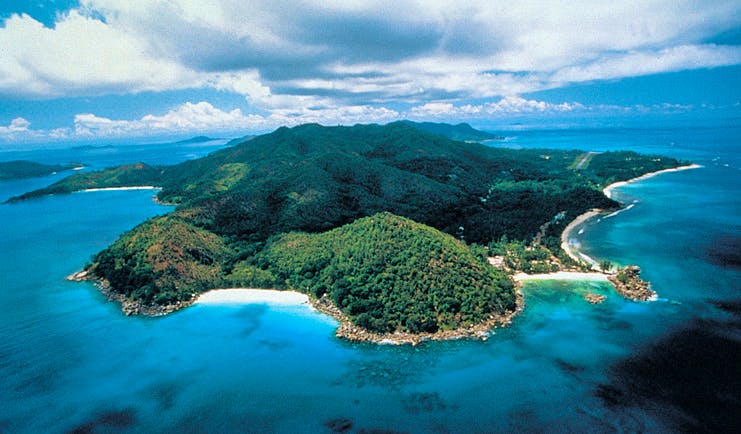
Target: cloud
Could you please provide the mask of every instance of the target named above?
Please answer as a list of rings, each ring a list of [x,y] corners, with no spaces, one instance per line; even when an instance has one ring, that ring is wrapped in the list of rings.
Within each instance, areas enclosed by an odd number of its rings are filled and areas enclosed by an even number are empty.
[[[411,119],[455,119],[459,120],[489,118],[512,115],[529,114],[538,114],[564,112],[584,111],[588,108],[578,103],[565,103],[556,104],[513,96],[503,98],[498,101],[475,105],[474,104],[456,105],[449,103],[429,103],[411,108],[408,114]]]
[[[130,93],[148,90],[165,90],[173,87],[198,86],[197,74],[171,60],[155,57],[148,54],[147,42],[136,36],[112,27],[99,20],[73,10],[59,18],[54,29],[48,28],[27,15],[14,15],[7,19],[0,31],[0,50],[3,54],[3,60],[0,64],[0,97],[46,97],[84,95],[88,96],[112,93]]]
[[[138,119],[113,119],[79,112],[72,125],[39,132],[21,124],[0,127],[0,136],[60,138],[151,135],[189,131],[263,131],[280,125],[306,122],[335,123],[384,122],[400,118],[461,120],[524,114],[561,113],[607,109],[572,102],[553,104],[517,96],[575,84],[676,71],[741,64],[741,45],[719,44],[717,36],[741,27],[741,4],[736,0],[716,0],[710,6],[693,0],[636,0],[548,2],[481,0],[462,2],[395,0],[333,2],[278,0],[267,2],[246,2],[235,0],[80,0],[79,6],[59,14],[51,27],[25,14],[13,14],[0,23],[0,105],[19,100],[128,94],[207,90],[194,99],[214,91],[245,97],[241,109],[223,111],[207,102],[186,103],[163,114],[151,114]]]
[[[710,45],[685,45],[657,50],[631,51],[631,52],[607,55],[588,64],[566,67],[556,72],[551,78],[556,83],[569,83],[603,79],[612,79],[638,75],[653,74],[668,71],[735,65],[741,63],[741,48],[736,47]]]
[[[163,135],[177,133],[185,131],[193,132],[242,131],[251,131],[264,129],[267,124],[266,119],[259,115],[243,114],[239,108],[229,111],[223,111],[206,102],[192,103],[188,102],[160,116],[150,114],[135,120],[115,120],[97,116],[91,113],[79,114],[74,117],[74,135],[79,138],[100,137],[125,137]]]
[[[291,126],[313,122],[328,125],[349,125],[359,123],[377,123],[382,124],[402,119],[423,120],[433,120],[445,122],[482,121],[525,115],[550,116],[556,114],[622,114],[683,113],[697,108],[690,105],[672,104],[639,105],[629,106],[605,105],[589,106],[574,102],[565,102],[557,104],[514,96],[479,104],[457,104],[446,102],[432,102],[411,106],[403,111],[387,107],[364,105],[283,109],[273,110],[269,115],[245,114],[240,109],[222,110],[205,101],[184,103],[162,114],[148,114],[138,119],[114,119],[98,116],[92,113],[81,113],[74,116],[73,125],[49,130],[35,130],[30,128],[30,122],[23,118],[16,118],[7,126],[0,126],[0,140],[7,142],[50,141],[167,136],[202,133],[211,134],[239,135],[269,131],[282,126]]]
[[[299,107],[365,106],[392,101],[415,104],[429,102],[458,102],[470,98],[497,98],[588,81],[741,63],[739,46],[709,44],[704,41],[741,25],[741,6],[736,0],[718,0],[707,6],[691,0],[677,0],[540,2],[479,1],[461,2],[375,1],[326,2],[277,0],[270,2],[243,2],[235,0],[82,0],[80,7],[60,15],[52,29],[25,15],[11,15],[0,29],[0,97],[10,98],[94,95],[182,89],[212,88],[245,96],[256,112]]]
[[[28,129],[30,122],[23,118],[19,117],[12,120],[8,126],[0,126],[0,134],[10,134],[29,131]]]

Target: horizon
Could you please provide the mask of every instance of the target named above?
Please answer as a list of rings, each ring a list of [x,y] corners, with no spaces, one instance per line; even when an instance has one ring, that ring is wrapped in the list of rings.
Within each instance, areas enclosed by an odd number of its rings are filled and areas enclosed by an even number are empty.
[[[277,128],[315,122],[324,125],[383,124],[404,119],[422,122],[466,123],[485,131],[582,127],[649,126],[669,123],[736,124],[741,114],[741,3],[724,0],[705,6],[686,1],[612,2],[608,6],[576,3],[567,6],[476,2],[463,6],[412,2],[284,5],[241,5],[195,0],[183,0],[162,4],[108,0],[62,0],[43,2],[9,1],[0,6],[0,48],[5,54],[0,64],[0,145],[4,149],[61,143],[178,140],[200,135],[230,138],[269,132]]]

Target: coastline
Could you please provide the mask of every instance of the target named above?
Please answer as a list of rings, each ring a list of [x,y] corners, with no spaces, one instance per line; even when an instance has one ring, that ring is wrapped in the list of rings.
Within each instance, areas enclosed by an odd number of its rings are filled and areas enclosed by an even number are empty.
[[[607,274],[596,272],[591,273],[585,272],[578,272],[558,271],[558,272],[538,274],[528,274],[521,272],[512,276],[516,282],[531,281],[554,280],[585,281],[599,281],[608,282],[609,280]]]
[[[516,309],[500,314],[493,312],[485,322],[452,330],[440,330],[434,333],[424,333],[416,334],[401,332],[379,334],[358,327],[326,296],[318,299],[296,291],[288,290],[244,288],[217,288],[195,295],[189,300],[161,306],[148,306],[136,301],[131,301],[121,294],[111,291],[108,282],[91,275],[87,269],[68,275],[67,280],[79,282],[84,281],[92,281],[95,285],[108,300],[120,303],[122,312],[127,316],[135,315],[158,316],[166,315],[195,304],[213,305],[226,304],[245,304],[294,305],[306,305],[310,308],[333,318],[339,323],[334,336],[354,342],[364,342],[395,345],[410,344],[415,346],[425,341],[437,341],[475,338],[474,339],[487,340],[493,329],[509,325],[514,317],[524,308],[524,298],[519,288],[515,287],[516,295]]]
[[[638,177],[630,179],[626,181],[621,181],[613,183],[609,185],[603,189],[603,194],[612,200],[612,191],[616,188],[635,182],[651,178],[659,175],[664,173],[668,173],[696,169],[704,167],[694,163],[693,164],[666,169],[661,170],[647,173]]]
[[[561,247],[568,256],[577,262],[581,262],[585,261],[590,264],[592,269],[596,271],[602,271],[597,261],[582,253],[575,251],[569,241],[572,237],[572,232],[578,227],[593,217],[605,212],[606,210],[594,208],[578,216],[568,224],[561,234]],[[702,168],[704,166],[693,164],[651,172],[642,175],[625,181],[618,181],[607,186],[602,190],[604,195],[611,199],[613,190],[622,186],[654,177],[666,173]]]
[[[276,305],[306,305],[337,320],[339,324],[335,333],[337,337],[356,342],[367,342],[398,345],[405,344],[417,345],[427,340],[447,340],[472,338],[486,340],[494,328],[510,325],[513,317],[524,308],[524,299],[519,284],[525,281],[552,280],[576,280],[599,281],[611,283],[618,293],[627,298],[639,301],[648,301],[656,298],[656,293],[649,290],[647,282],[645,288],[629,288],[601,269],[596,261],[588,256],[573,249],[569,241],[573,231],[588,220],[604,212],[602,209],[591,209],[572,220],[561,233],[561,246],[568,256],[578,262],[587,261],[595,272],[560,271],[552,273],[534,274],[518,273],[512,276],[516,284],[516,306],[514,310],[501,313],[491,313],[488,319],[481,323],[453,330],[440,330],[434,333],[424,333],[416,334],[401,332],[379,334],[357,327],[327,296],[317,299],[296,291],[268,289],[244,288],[220,288],[193,295],[191,299],[164,306],[149,306],[137,301],[128,300],[124,295],[112,292],[108,282],[97,278],[85,270],[69,275],[66,280],[77,281],[93,281],[103,294],[110,300],[119,302],[124,315],[141,314],[151,316],[159,316],[171,313],[194,304],[216,305],[221,304],[249,304],[260,303]],[[602,193],[611,198],[612,189],[664,173],[693,169],[703,167],[695,164],[648,173],[632,179],[613,183],[604,188]],[[132,186],[103,188],[82,190],[81,192],[102,191],[159,189],[154,186]],[[589,303],[599,303],[604,299],[588,299]]]
[[[354,342],[366,342],[384,345],[397,345],[410,344],[415,346],[425,341],[437,341],[467,339],[487,340],[493,329],[510,325],[512,320],[524,307],[524,298],[520,289],[516,286],[516,308],[511,311],[506,311],[502,314],[491,313],[488,319],[481,323],[452,330],[439,330],[434,333],[423,333],[415,334],[399,331],[392,333],[381,334],[362,329],[351,322],[348,317],[325,296],[320,299],[310,298],[311,306],[318,311],[332,317],[340,323],[334,336]]]
[[[594,208],[578,216],[568,224],[561,234],[561,248],[569,257],[578,263],[582,262],[586,260],[591,265],[593,270],[597,270],[599,268],[597,262],[585,255],[580,256],[576,251],[572,249],[572,245],[569,241],[574,230],[588,220],[602,213],[603,210]]]
[[[130,186],[126,187],[112,187],[92,188],[81,190],[75,192],[82,193],[94,192],[105,191],[117,191],[140,190],[152,190],[159,189],[162,187],[150,186]]]
[[[259,304],[282,305],[300,305],[309,304],[309,296],[295,291],[285,290],[263,289],[253,288],[227,288],[223,289],[215,289],[207,291],[198,295],[192,304],[218,305],[231,304]]]

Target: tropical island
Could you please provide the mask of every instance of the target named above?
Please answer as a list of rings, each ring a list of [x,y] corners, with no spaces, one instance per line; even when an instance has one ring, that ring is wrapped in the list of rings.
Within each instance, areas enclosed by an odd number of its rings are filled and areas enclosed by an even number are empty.
[[[13,160],[15,161],[0,162],[0,181],[37,177],[50,175],[62,171],[80,169],[85,166],[79,163],[70,163],[63,165],[51,165],[23,160]]]
[[[120,301],[126,314],[164,314],[192,304],[200,294],[216,288],[266,288],[296,291],[307,295],[315,307],[339,319],[338,335],[355,340],[408,342],[469,336],[485,337],[493,326],[506,323],[522,304],[513,276],[516,272],[549,273],[561,270],[587,270],[592,267],[562,247],[562,235],[570,221],[594,209],[615,210],[621,206],[602,192],[610,184],[689,164],[667,157],[626,152],[591,153],[580,151],[503,149],[449,138],[461,129],[440,125],[432,132],[413,123],[397,122],[389,124],[334,127],[307,124],[251,138],[201,158],[172,166],[126,165],[97,172],[76,174],[51,185],[9,200],[15,201],[94,188],[159,187],[156,200],[176,206],[172,213],[150,219],[129,231],[95,257],[74,279],[95,279],[110,298]],[[637,272],[620,274],[627,279],[637,278]]]

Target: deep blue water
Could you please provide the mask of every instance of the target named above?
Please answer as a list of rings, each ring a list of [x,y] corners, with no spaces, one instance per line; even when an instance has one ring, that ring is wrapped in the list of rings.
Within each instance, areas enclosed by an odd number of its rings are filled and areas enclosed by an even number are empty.
[[[686,128],[520,131],[494,146],[576,148],[588,150],[632,149],[688,159],[706,166],[701,169],[667,174],[618,189],[617,198],[637,205],[613,217],[586,223],[581,242],[589,256],[640,265],[661,299],[651,303],[628,302],[601,283],[542,282],[525,285],[526,307],[509,328],[496,330],[488,341],[457,341],[398,347],[348,343],[334,338],[335,321],[301,306],[236,305],[230,306],[195,306],[162,318],[123,317],[118,306],[105,300],[91,284],[66,282],[65,278],[124,231],[151,216],[170,211],[152,202],[152,191],[97,192],[47,197],[0,208],[0,432],[311,432],[389,430],[413,432],[507,432],[739,431],[741,310],[741,208],[739,204],[741,128]],[[206,154],[222,144],[172,145],[0,152],[0,160],[23,158],[46,162],[82,161],[96,168],[128,162],[172,163]],[[50,183],[66,174],[0,184],[0,200]],[[606,302],[593,307],[581,298],[586,291],[607,295]]]

